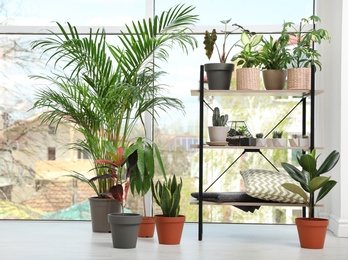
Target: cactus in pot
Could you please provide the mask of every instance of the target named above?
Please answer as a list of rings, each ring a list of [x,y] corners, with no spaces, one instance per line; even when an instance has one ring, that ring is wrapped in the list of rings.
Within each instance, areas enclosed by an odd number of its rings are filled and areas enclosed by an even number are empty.
[[[209,126],[208,128],[209,132],[210,142],[219,142],[218,145],[225,144],[226,142],[227,133],[229,129],[226,125],[229,118],[227,114],[221,115],[220,113],[220,109],[216,106],[213,111],[212,120],[212,125],[214,126]],[[214,146],[217,143],[213,143]]]

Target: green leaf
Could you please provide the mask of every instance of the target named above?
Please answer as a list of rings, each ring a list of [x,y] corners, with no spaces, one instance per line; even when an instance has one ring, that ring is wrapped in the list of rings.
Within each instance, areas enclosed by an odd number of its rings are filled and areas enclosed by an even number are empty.
[[[337,182],[333,180],[329,180],[320,190],[318,196],[316,200],[316,203],[325,197],[337,183]]]
[[[329,181],[330,177],[319,176],[317,177],[316,177],[311,180],[310,179],[309,185],[310,191],[313,192],[319,189],[325,185],[325,183],[327,183]]]
[[[309,202],[308,195],[302,188],[297,185],[296,185],[292,183],[285,183],[281,185],[281,186],[290,191],[301,196],[307,203]]]

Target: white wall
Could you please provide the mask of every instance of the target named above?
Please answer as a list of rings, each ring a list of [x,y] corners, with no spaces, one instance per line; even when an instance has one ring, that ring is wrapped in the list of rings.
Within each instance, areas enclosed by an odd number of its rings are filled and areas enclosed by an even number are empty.
[[[324,145],[324,149],[321,153],[324,158],[333,150],[338,150],[341,155],[341,160],[331,173],[333,179],[339,181],[336,186],[323,202],[324,206],[322,214],[330,217],[329,228],[335,235],[342,237],[348,237],[348,173],[346,169],[348,168],[348,136],[345,131],[348,119],[347,113],[348,109],[348,51],[347,47],[348,35],[348,2],[343,0],[317,0],[317,14],[322,20],[321,26],[329,31],[332,38],[331,43],[325,43],[318,47],[322,56],[323,70],[317,74],[317,84],[318,88],[323,88],[325,92],[317,101],[316,106],[318,114],[316,129],[317,136],[316,143]]]

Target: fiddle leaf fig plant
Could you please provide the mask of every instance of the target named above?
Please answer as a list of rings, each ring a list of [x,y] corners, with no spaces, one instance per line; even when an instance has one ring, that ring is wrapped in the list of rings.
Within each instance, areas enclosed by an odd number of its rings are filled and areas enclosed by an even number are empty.
[[[328,176],[322,176],[326,173],[333,169],[339,160],[340,156],[339,152],[335,151],[335,150],[330,153],[320,166],[318,164],[318,157],[316,157],[316,150],[314,149],[308,154],[303,154],[299,152],[296,157],[298,163],[303,169],[298,169],[297,167],[286,162],[280,163],[284,169],[298,184],[284,183],[282,186],[292,192],[301,196],[305,200],[308,205],[309,211],[309,217],[314,217],[314,207],[316,203],[325,197],[337,183]],[[319,191],[316,200],[314,197],[316,191]]]

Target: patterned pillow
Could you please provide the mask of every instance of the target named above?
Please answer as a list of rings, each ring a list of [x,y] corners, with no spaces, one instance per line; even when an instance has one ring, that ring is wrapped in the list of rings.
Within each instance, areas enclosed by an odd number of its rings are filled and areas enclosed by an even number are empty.
[[[290,183],[299,184],[291,178],[288,174],[273,171],[258,169],[250,169],[240,172],[243,178],[245,186],[245,192],[250,196],[261,199],[265,200],[281,202],[294,203],[305,203],[302,197],[289,191],[281,186],[281,184],[286,183]]]

